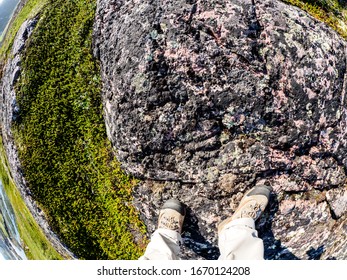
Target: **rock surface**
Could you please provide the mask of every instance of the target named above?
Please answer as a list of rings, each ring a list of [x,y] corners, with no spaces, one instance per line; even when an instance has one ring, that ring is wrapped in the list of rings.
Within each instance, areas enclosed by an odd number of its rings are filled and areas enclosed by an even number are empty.
[[[0,84],[0,117],[1,129],[0,131],[7,157],[11,174],[15,183],[21,194],[21,195],[30,211],[38,224],[41,228],[48,239],[56,250],[63,256],[68,259],[73,259],[75,257],[64,244],[62,244],[57,235],[52,230],[43,211],[35,201],[26,182],[23,170],[20,163],[18,155],[18,150],[15,144],[11,128],[13,123],[18,116],[19,110],[16,100],[16,85],[20,77],[21,71],[21,57],[25,48],[26,42],[32,33],[38,20],[37,18],[25,21],[19,30],[13,43],[11,54],[9,59],[4,67],[1,77]]]
[[[346,190],[347,149],[346,74],[346,43],[337,33],[299,9],[274,0],[255,1],[197,0],[135,0],[123,1],[99,0],[94,30],[94,55],[100,59],[103,84],[102,92],[107,133],[118,153],[118,157],[125,170],[144,180],[135,191],[135,204],[141,212],[151,234],[155,228],[157,212],[164,200],[170,197],[177,197],[189,205],[182,257],[216,259],[218,255],[216,225],[234,211],[245,190],[259,183],[272,185],[274,192],[268,210],[258,223],[259,235],[264,239],[266,259],[347,259]]]

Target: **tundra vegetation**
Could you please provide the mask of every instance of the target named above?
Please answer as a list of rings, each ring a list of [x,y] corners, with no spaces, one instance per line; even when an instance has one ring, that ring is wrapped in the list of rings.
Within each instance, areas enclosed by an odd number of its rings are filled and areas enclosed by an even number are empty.
[[[51,226],[61,239],[79,258],[90,259],[133,259],[139,257],[146,242],[144,236],[145,228],[131,203],[132,199],[131,191],[137,181],[122,172],[107,137],[103,119],[100,89],[99,67],[91,53],[92,31],[96,1],[59,1],[47,1],[40,12],[40,19],[23,55],[22,68],[22,75],[16,91],[20,112],[19,119],[13,124],[13,131],[27,182],[35,198],[49,218]],[[12,42],[3,45],[2,53],[6,55]]]
[[[54,249],[41,230],[35,221],[29,210],[26,206],[10,175],[9,168],[5,152],[3,148],[1,136],[0,139],[0,176],[3,186],[8,197],[11,202],[16,219],[20,236],[25,245],[24,248],[25,253],[28,259],[42,260],[47,259],[62,259],[59,253]]]
[[[24,53],[22,67],[22,75],[17,87],[17,93],[20,115],[13,127],[13,131],[27,182],[34,196],[46,214],[52,227],[62,240],[80,259],[135,259],[140,256],[147,242],[145,237],[146,229],[132,203],[132,188],[139,182],[122,171],[110,143],[107,139],[100,94],[100,74],[98,62],[93,58],[91,51],[93,24],[96,6],[96,0],[28,0],[26,5],[13,21],[3,41],[0,51],[0,63],[4,64],[9,55],[15,35],[24,20],[40,14],[40,19]],[[346,18],[347,12],[345,1],[325,0],[284,0],[286,2],[297,6],[333,27],[345,38],[347,38]],[[23,241],[27,246],[34,247],[35,239],[41,240],[36,233],[30,234],[28,229],[35,226],[33,220],[22,215],[28,210],[17,209],[16,215]],[[1,177],[5,179],[5,187],[13,204],[22,205],[6,167],[5,156],[1,149],[2,161]],[[29,258],[60,258],[44,241],[39,241],[38,251],[50,251],[46,254],[31,252]],[[26,238],[26,232],[30,237]]]

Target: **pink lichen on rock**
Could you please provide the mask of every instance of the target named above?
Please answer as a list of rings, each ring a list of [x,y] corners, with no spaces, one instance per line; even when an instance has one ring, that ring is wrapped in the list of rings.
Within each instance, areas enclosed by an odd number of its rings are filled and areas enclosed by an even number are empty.
[[[190,235],[185,241],[201,255],[217,257],[211,244],[204,243],[210,250],[205,250],[192,239],[197,228],[217,242],[213,233],[217,220],[211,212],[218,212],[220,219],[228,216],[243,192],[260,183],[271,185],[274,189],[269,212],[261,222],[259,231],[265,241],[266,258],[347,258],[346,252],[338,243],[347,240],[342,234],[336,239],[332,233],[341,226],[346,216],[337,206],[344,203],[345,195],[334,195],[333,190],[344,189],[346,184],[347,150],[346,50],[347,43],[329,28],[297,8],[291,7],[277,0],[247,1],[208,0],[186,1],[181,0],[137,1],[135,9],[133,2],[99,0],[95,37],[95,52],[101,60],[105,120],[108,133],[122,166],[129,172],[147,181],[162,181],[166,183],[160,195],[152,194],[150,184],[142,183],[134,193],[140,201],[139,207],[159,206],[163,200],[175,195],[192,208],[196,228],[187,228]],[[147,220],[148,229],[155,229],[155,223]],[[289,246],[284,250],[279,243]],[[151,211],[144,212],[149,219]]]

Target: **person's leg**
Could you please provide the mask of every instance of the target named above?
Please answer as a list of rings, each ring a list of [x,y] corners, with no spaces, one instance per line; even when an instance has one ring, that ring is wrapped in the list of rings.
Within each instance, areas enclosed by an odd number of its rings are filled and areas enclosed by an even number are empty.
[[[144,254],[139,260],[175,260],[179,259],[178,255],[180,251],[181,235],[176,232],[172,230],[162,229],[158,229],[152,234],[150,243],[148,245]]]
[[[259,238],[256,230],[255,229],[255,222],[263,212],[267,205],[270,197],[271,187],[261,185],[253,188],[248,192],[245,195],[241,201],[239,206],[233,215],[229,218],[223,221],[218,227],[218,232],[219,240],[218,242],[221,254],[219,260],[258,259],[264,259],[264,250],[263,241]]]
[[[254,227],[254,220],[250,218],[242,218],[231,221],[219,232],[219,238],[218,243],[220,250],[221,254],[219,258],[220,260],[255,259],[263,259],[264,248],[263,247],[263,241],[257,237],[257,232]]]
[[[156,231],[152,234],[150,243],[148,245],[143,256],[139,260],[175,260],[179,259],[178,255],[180,251],[181,237],[181,233],[184,219],[185,215],[185,208],[183,204],[177,200],[172,199],[165,202],[160,212],[158,222],[158,227]]]

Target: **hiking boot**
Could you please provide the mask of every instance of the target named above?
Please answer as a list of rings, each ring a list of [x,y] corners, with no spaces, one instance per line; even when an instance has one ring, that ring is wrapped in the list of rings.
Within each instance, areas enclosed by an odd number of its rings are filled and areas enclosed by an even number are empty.
[[[252,218],[255,222],[259,218],[264,211],[269,201],[271,190],[272,192],[272,187],[263,185],[259,185],[254,187],[246,193],[240,202],[239,206],[231,217],[224,220],[218,226],[218,232],[220,232],[223,227],[230,222],[236,219],[241,218]]]
[[[181,234],[183,225],[184,218],[186,213],[185,205],[176,199],[170,199],[165,202],[160,211],[159,215],[158,224],[158,228],[168,229],[173,230]]]

